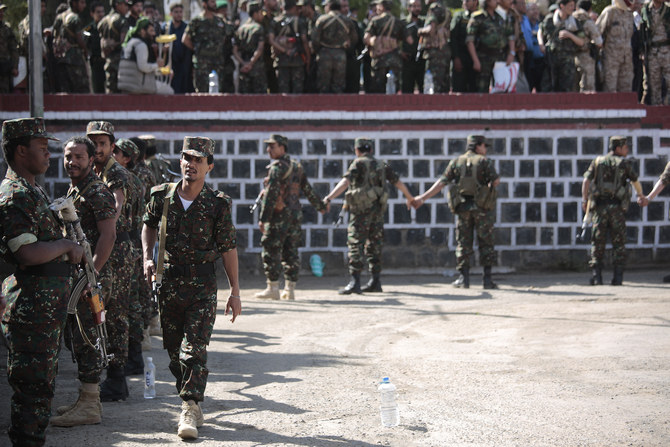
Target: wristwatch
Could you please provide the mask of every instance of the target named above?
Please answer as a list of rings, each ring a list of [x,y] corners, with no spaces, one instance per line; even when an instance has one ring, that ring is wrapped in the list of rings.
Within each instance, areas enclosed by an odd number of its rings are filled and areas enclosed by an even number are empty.
[[[516,56],[516,52],[512,50],[508,53],[511,54],[512,56]]]

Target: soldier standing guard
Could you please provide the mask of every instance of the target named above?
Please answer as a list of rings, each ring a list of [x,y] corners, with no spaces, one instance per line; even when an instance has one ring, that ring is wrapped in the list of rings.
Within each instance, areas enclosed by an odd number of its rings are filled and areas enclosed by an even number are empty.
[[[302,165],[287,154],[288,140],[286,136],[274,134],[264,141],[267,145],[266,149],[273,162],[270,164],[262,201],[258,224],[262,235],[261,241],[263,266],[268,288],[256,294],[256,298],[279,299],[278,279],[283,265],[285,286],[281,294],[282,299],[293,300],[295,287],[298,280],[300,264],[298,248],[301,244],[301,233],[302,211],[299,200],[301,190],[318,212],[325,214],[326,206],[310,184],[304,172]]]
[[[421,50],[419,47],[419,29],[424,28],[424,18],[420,16],[422,5],[421,0],[411,0],[408,5],[408,14],[405,19],[405,24],[408,34],[412,36],[413,42],[410,46],[407,42],[403,42],[402,49],[400,53],[403,60],[402,71],[402,92],[408,94],[414,93],[415,86],[418,89],[419,93],[423,93],[423,86],[425,70],[425,60],[418,54]]]
[[[472,68],[472,59],[466,47],[467,27],[468,23],[473,13],[477,10],[478,2],[475,0],[464,0],[462,3],[463,9],[454,14],[450,27],[451,51],[453,62],[452,84],[454,92],[476,92],[475,73]]]
[[[644,83],[644,94],[641,102],[645,104],[648,97],[651,105],[668,104],[668,100],[663,101],[662,88],[663,79],[666,85],[670,85],[670,6],[662,0],[654,0],[644,4],[641,11],[642,22],[641,26],[645,61],[644,66],[645,77],[648,81]]]
[[[275,18],[271,23],[268,40],[272,48],[272,52],[277,79],[278,93],[303,93],[306,64],[308,65],[311,58],[311,54],[307,36],[307,20],[299,15],[295,0],[285,0],[284,13]]]
[[[433,77],[434,87],[434,93],[449,93],[450,87],[450,75],[451,51],[449,47],[451,15],[450,11],[444,7],[440,1],[437,0],[430,4],[428,14],[426,18],[426,26],[419,30],[420,39],[420,43],[423,50],[422,54],[426,62],[426,70],[430,70]]]
[[[457,287],[469,288],[470,280],[470,258],[473,254],[474,232],[476,228],[480,255],[480,264],[484,266],[483,289],[497,288],[491,277],[491,267],[496,261],[493,227],[495,222],[495,201],[497,197],[496,188],[500,181],[492,161],[486,158],[488,143],[483,135],[472,135],[467,137],[467,149],[464,154],[451,161],[442,175],[426,192],[414,198],[413,205],[417,209],[427,200],[442,190],[447,184],[451,183],[449,191],[449,206],[452,212],[458,216],[456,233],[457,245],[456,255],[459,278],[452,284]]]
[[[86,8],[86,0],[69,0],[69,9],[57,16],[53,26],[54,42],[54,54],[56,61],[56,82],[58,92],[73,93],[90,93],[89,77],[87,68],[88,60],[86,46],[83,36],[84,25],[79,16]]]
[[[68,298],[72,287],[75,267],[82,259],[84,249],[74,242],[63,238],[63,223],[48,207],[49,201],[44,191],[35,181],[36,176],[44,174],[49,166],[48,139],[57,140],[46,132],[43,119],[39,118],[5,120],[2,127],[3,154],[8,167],[5,177],[0,186],[0,252],[5,260],[16,267],[15,272],[3,281],[1,294],[6,298],[6,306],[0,326],[8,346],[7,377],[12,389],[10,439],[14,445],[41,446],[45,444],[45,431],[48,425],[54,393],[61,334],[66,322]]]
[[[249,19],[237,30],[233,50],[233,54],[239,65],[239,93],[251,93],[262,94],[267,93],[267,83],[266,72],[264,64],[264,30],[261,22],[263,17],[260,4],[256,2],[249,2],[248,7]]]
[[[97,25],[100,38],[100,44],[102,55],[105,59],[105,93],[119,93],[118,86],[118,72],[122,49],[122,45],[129,27],[126,17],[129,7],[128,0],[112,0],[113,10],[104,17]]]
[[[92,169],[95,146],[91,140],[85,137],[74,137],[66,141],[63,149],[65,170],[70,178],[70,187],[66,196],[72,197],[83,230],[93,250],[93,263],[98,275],[99,282],[107,285],[103,290],[110,291],[109,283],[112,279],[111,270],[107,262],[113,249],[116,236],[116,211],[114,197],[105,184],[93,173]],[[57,408],[56,412],[58,416],[51,418],[50,425],[64,427],[100,423],[102,416],[99,387],[103,359],[98,351],[85,342],[73,318],[68,318],[69,327],[65,333],[66,344],[71,345],[77,364],[78,378],[81,384],[77,401],[70,405]],[[80,298],[77,304],[78,316],[89,340],[96,340],[97,336],[91,310],[86,300]],[[104,302],[109,302],[109,295],[103,295]]]
[[[628,139],[623,136],[610,137],[608,154],[596,158],[585,173],[582,185],[582,208],[584,212],[590,211],[592,215],[591,256],[589,264],[592,269],[591,285],[603,285],[602,272],[603,260],[608,233],[611,239],[614,270],[612,285],[622,285],[624,268],[626,257],[625,249],[626,231],[625,214],[630,204],[631,193],[629,182],[635,187],[640,206],[646,206],[648,200],[643,195],[642,188],[631,162],[625,158],[629,151]]]
[[[383,234],[384,212],[387,205],[388,193],[386,189],[386,181],[402,191],[407,200],[407,205],[409,209],[412,196],[395,171],[386,163],[376,160],[373,155],[374,142],[367,138],[356,138],[354,146],[356,158],[350,165],[343,178],[323,200],[328,206],[331,200],[337,197],[346,190],[345,200],[350,214],[348,228],[349,272],[352,278],[346,287],[337,292],[341,294],[346,294],[366,292],[382,292],[380,277],[381,269],[381,256],[383,244]],[[369,282],[362,289],[360,285],[360,274],[364,267],[366,257],[371,275]]]
[[[613,4],[605,7],[595,22],[603,39],[603,69],[605,77],[604,92],[632,92],[632,83],[634,75],[633,68],[631,39],[635,28],[633,14],[630,8],[631,3],[627,0],[613,0]]]
[[[145,277],[149,283],[158,272],[153,259],[154,246],[158,236],[166,238],[159,252],[158,267],[165,261],[165,275],[159,295],[160,314],[163,331],[163,342],[170,359],[169,367],[176,380],[176,387],[182,402],[182,411],[178,427],[178,436],[184,439],[195,439],[198,435],[197,428],[203,425],[204,419],[200,405],[203,400],[208,375],[207,362],[207,350],[216,317],[217,297],[217,284],[214,261],[221,255],[231,290],[224,314],[232,313],[232,323],[241,312],[240,290],[238,280],[238,262],[236,244],[236,231],[232,221],[232,200],[222,192],[213,190],[205,184],[205,175],[213,169],[214,140],[203,137],[185,137],[180,162],[182,178],[178,183],[164,184],[153,188],[143,221],[142,239]]]

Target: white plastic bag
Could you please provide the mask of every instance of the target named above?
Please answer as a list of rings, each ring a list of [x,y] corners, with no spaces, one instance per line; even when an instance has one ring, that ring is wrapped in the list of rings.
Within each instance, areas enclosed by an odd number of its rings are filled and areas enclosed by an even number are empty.
[[[489,93],[511,93],[516,91],[516,85],[519,75],[520,63],[514,62],[508,65],[503,61],[499,61],[494,64],[493,71],[493,84]]]

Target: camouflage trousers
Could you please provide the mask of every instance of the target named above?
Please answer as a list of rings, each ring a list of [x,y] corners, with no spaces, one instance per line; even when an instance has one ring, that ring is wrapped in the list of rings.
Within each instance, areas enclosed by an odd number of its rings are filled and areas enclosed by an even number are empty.
[[[112,57],[106,58],[105,67],[104,65],[105,73],[105,92],[109,94],[110,93],[119,93],[118,84],[118,73],[120,61],[120,53],[117,55],[112,55]]]
[[[167,268],[159,296],[160,316],[163,334],[163,346],[168,352],[170,361],[169,368],[176,380],[176,389],[183,400],[203,401],[208,376],[207,361],[207,349],[215,322],[217,303],[217,283],[215,275],[199,277],[173,277]]]
[[[209,75],[212,71],[216,71],[219,79],[219,92],[223,92],[222,87],[224,79],[224,70],[222,65],[202,65],[194,69],[194,77],[193,81],[195,90],[195,92],[202,93],[209,93]]]
[[[305,76],[305,68],[303,64],[298,66],[276,67],[276,73],[279,93],[294,93],[296,94],[303,93]]]
[[[426,61],[426,71],[430,70],[433,77],[434,89],[434,93],[449,93],[451,85],[450,78],[450,72],[451,54],[450,49],[447,47],[441,50],[437,48],[428,49],[424,54]]]
[[[143,270],[143,261],[141,255],[141,251],[136,247],[133,248],[133,263],[129,286],[129,306],[128,311],[129,329],[128,334],[129,342],[141,343],[143,339],[144,319],[144,303],[140,294],[140,283],[145,282]]]
[[[396,79],[396,92],[398,89],[398,85],[401,75],[402,61],[397,50],[396,50],[378,57],[372,58],[371,65],[371,78],[370,93],[385,93],[385,88],[387,80],[386,75],[392,70]]]
[[[609,92],[628,92],[632,91],[632,83],[634,75],[631,52],[633,52],[630,45],[622,51],[606,48],[603,53],[603,68],[605,80],[604,85],[604,91]]]
[[[596,79],[596,63],[588,51],[579,51],[575,57],[575,62],[579,84],[579,92],[592,92],[596,91],[596,87],[595,83]]]
[[[473,248],[474,236],[474,232],[476,231],[479,249],[480,265],[485,266],[493,266],[496,262],[496,255],[494,247],[494,233],[495,211],[485,211],[477,209],[458,212],[456,235],[457,247],[456,251],[457,269],[459,270],[470,266],[470,259],[474,252]]]
[[[350,274],[361,272],[364,268],[366,260],[371,274],[377,274],[381,272],[381,259],[383,244],[383,230],[384,216],[381,208],[375,207],[370,212],[353,214],[355,213],[350,213],[347,235],[349,270]]]
[[[609,233],[612,245],[612,255],[613,265],[625,265],[626,257],[625,247],[626,231],[625,213],[619,204],[604,205],[597,206],[593,213],[593,223],[591,239],[591,258],[589,264],[592,267],[600,265],[602,266],[608,234]]]
[[[74,316],[68,316],[67,324],[65,330],[65,342],[66,346],[71,346],[77,363],[78,378],[81,382],[98,384],[100,380],[102,369],[102,360],[99,351],[86,344],[82,336],[78,325]],[[97,336],[94,319],[89,305],[87,301],[82,298],[78,301],[77,310],[82,327],[85,331],[86,335],[91,342],[95,344]],[[111,284],[113,277],[110,267],[104,267],[97,278],[101,286],[101,295],[106,307],[109,302],[109,295],[105,295],[103,291],[108,292],[111,290]]]
[[[662,82],[665,81],[666,86],[670,86],[670,46],[666,45],[661,47],[651,48],[648,53],[647,60],[644,71],[644,76],[647,81],[643,83],[644,87],[643,103],[645,103],[645,99],[650,97],[650,104],[655,105],[668,104],[668,97],[663,102],[662,91]]]
[[[266,278],[271,281],[277,281],[283,269],[285,281],[297,281],[299,275],[300,261],[298,249],[302,241],[301,228],[301,216],[296,216],[292,214],[287,210],[281,212],[273,215],[269,228],[261,238],[262,256],[263,267]]]
[[[58,92],[73,93],[90,93],[89,79],[85,64],[79,65],[60,63],[56,63],[56,83]]]
[[[498,54],[491,55],[483,54],[478,54],[481,67],[480,73],[476,73],[476,78],[477,92],[482,93],[489,93],[493,71],[493,67],[496,61],[503,60],[503,53]]]
[[[239,72],[239,93],[244,94],[267,94],[268,84],[267,76],[264,64],[259,59],[248,73]]]
[[[576,91],[577,85],[577,69],[575,63],[575,58],[574,54],[552,52],[551,55],[549,68],[551,77],[551,91],[558,92],[571,92]]]
[[[68,297],[73,284],[73,277],[51,277],[26,275],[18,273],[6,278],[2,285],[2,292],[5,296],[7,306],[2,319],[1,329],[8,346],[7,377],[13,392],[11,399],[11,425],[9,429],[9,437],[14,446],[42,446],[45,442],[45,433],[51,414],[51,404],[54,394],[61,334],[66,321]]]
[[[130,287],[131,278],[134,267],[134,252],[131,241],[116,242],[108,263],[112,271],[113,277],[108,290],[103,290],[103,296],[110,296],[109,303],[107,304],[106,321],[108,336],[108,353],[115,355],[110,362],[110,366],[121,368],[125,367],[128,355],[129,329]]]
[[[319,93],[343,93],[346,83],[346,53],[345,49],[325,48],[320,49],[316,59],[317,67],[317,76],[316,80],[317,88]]]

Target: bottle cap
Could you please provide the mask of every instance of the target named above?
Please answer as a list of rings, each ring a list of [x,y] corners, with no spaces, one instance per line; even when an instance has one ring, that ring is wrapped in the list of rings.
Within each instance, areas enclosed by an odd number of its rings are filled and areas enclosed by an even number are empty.
[[[150,362],[152,362],[153,358],[152,360],[152,357],[147,357],[147,361]]]

